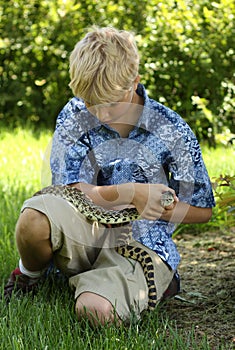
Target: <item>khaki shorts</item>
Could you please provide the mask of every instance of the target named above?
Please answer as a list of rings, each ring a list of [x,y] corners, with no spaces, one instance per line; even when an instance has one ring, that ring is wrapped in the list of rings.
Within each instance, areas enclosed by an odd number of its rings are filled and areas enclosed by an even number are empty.
[[[148,289],[145,277],[140,263],[132,259],[126,258],[117,253],[115,249],[115,241],[118,229],[109,229],[102,225],[97,226],[89,221],[69,203],[63,199],[49,194],[32,197],[25,201],[22,208],[22,212],[25,208],[31,208],[39,211],[43,213],[48,217],[51,228],[51,240],[54,257],[54,263],[61,271],[69,277],[69,284],[75,291],[75,299],[83,292],[90,292],[95,293],[105,298],[111,302],[120,318],[124,320],[128,320],[133,310],[137,316],[148,307]],[[155,282],[157,290],[157,297],[159,301],[172,280],[174,273],[160,258],[155,252],[135,241],[132,243],[147,250],[153,259],[155,272]]]

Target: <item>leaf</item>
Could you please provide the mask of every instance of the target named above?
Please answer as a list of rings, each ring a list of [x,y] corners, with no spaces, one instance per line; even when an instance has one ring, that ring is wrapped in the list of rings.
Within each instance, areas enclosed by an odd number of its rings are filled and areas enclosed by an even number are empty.
[[[188,300],[178,295],[177,294],[174,298],[174,299],[179,300],[179,301],[188,303],[192,304],[196,304],[196,302],[192,300]]]

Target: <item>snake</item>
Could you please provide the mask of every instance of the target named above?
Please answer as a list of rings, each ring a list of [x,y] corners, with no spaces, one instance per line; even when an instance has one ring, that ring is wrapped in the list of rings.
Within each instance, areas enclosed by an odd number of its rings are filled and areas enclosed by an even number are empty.
[[[115,227],[115,225],[124,226],[135,220],[140,220],[141,216],[136,208],[126,208],[119,210],[112,210],[101,207],[92,202],[92,200],[87,197],[85,193],[73,186],[65,185],[50,185],[36,192],[33,196],[49,194],[62,198],[70,203],[88,220],[106,225],[108,227]],[[151,257],[148,252],[144,248],[130,244],[131,230],[129,225],[128,229],[124,229],[118,240],[117,246],[115,248],[116,252],[126,258],[129,258],[137,261],[141,264],[148,288],[148,309],[152,310],[156,307],[157,301],[157,290],[155,285],[154,270],[154,265]],[[170,191],[166,191],[162,193],[160,201],[161,206],[164,208],[174,203],[174,194]]]

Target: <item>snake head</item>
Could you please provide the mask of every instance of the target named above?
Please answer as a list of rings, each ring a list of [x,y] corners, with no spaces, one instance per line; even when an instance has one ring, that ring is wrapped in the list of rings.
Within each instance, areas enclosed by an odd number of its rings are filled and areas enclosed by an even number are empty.
[[[167,192],[163,192],[161,198],[160,202],[162,207],[165,208],[166,208],[172,204],[173,204],[175,200],[174,195],[171,191],[165,191]]]

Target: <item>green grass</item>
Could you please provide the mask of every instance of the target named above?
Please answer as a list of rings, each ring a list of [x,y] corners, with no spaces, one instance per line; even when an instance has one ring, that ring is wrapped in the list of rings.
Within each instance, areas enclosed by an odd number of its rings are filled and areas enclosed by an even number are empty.
[[[225,147],[223,146],[219,146],[216,148],[209,148],[205,145],[202,145],[202,150],[204,161],[208,170],[209,175],[212,180],[212,182],[214,177],[218,177],[222,174],[223,175],[227,174],[230,175],[235,175],[235,161],[234,163],[235,155],[235,146],[229,146]]]
[[[113,327],[104,327],[98,330],[91,329],[87,322],[78,323],[74,311],[74,303],[72,295],[65,282],[54,280],[52,275],[41,287],[40,291],[35,298],[25,297],[20,300],[15,299],[7,306],[2,299],[0,311],[0,349],[33,350],[76,349],[105,349],[109,350],[124,349],[137,349],[185,350],[191,349],[206,350],[210,348],[205,337],[200,340],[195,340],[193,325],[190,333],[179,330],[173,320],[170,320],[162,305],[150,314],[145,314],[140,322],[134,319],[129,327],[117,329]],[[14,229],[23,201],[41,187],[49,182],[47,165],[42,161],[47,147],[51,139],[51,132],[34,134],[28,130],[19,130],[13,132],[2,131],[0,137],[0,260],[1,292],[10,272],[18,263],[18,255],[15,244]],[[234,174],[234,148],[211,150],[203,147],[204,158],[211,177],[227,173]],[[218,349],[230,349],[226,345],[222,346],[218,345]]]

